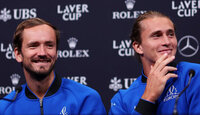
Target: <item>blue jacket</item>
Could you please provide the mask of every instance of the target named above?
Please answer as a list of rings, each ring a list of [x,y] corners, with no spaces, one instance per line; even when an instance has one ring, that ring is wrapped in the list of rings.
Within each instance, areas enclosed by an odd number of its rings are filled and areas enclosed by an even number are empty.
[[[155,112],[160,115],[161,114],[173,114],[173,111],[176,98],[178,95],[184,88],[187,84],[189,80],[189,74],[190,70],[194,70],[196,74],[192,77],[190,86],[187,89],[180,97],[177,104],[177,110],[179,114],[200,114],[200,82],[199,84],[200,78],[200,64],[197,64],[185,62],[179,62],[181,63],[177,64],[177,68],[178,70],[174,72],[178,75],[178,78],[172,78],[167,81],[165,88],[163,92],[155,104],[145,101],[151,105],[156,106],[156,110]],[[134,109],[138,107],[138,106],[142,99],[141,98],[144,92],[146,85],[144,78],[146,78],[146,77],[143,73],[137,80],[133,82],[131,86],[126,90],[121,90],[112,98],[111,103],[111,107],[109,113],[110,115],[129,114],[141,114]]]
[[[42,114],[47,115],[69,115],[74,114],[79,115],[77,114],[86,115],[101,115],[106,114],[106,112],[100,96],[96,91],[88,87],[68,79],[60,79],[59,77],[55,77],[54,81],[53,82],[42,100],[38,99],[31,90],[30,91],[28,87],[26,84],[22,86],[22,90],[17,96],[16,100],[12,102],[11,101],[1,100],[0,103],[0,115],[38,115]],[[15,91],[10,94],[5,97],[5,98],[9,99],[13,99],[15,95]]]

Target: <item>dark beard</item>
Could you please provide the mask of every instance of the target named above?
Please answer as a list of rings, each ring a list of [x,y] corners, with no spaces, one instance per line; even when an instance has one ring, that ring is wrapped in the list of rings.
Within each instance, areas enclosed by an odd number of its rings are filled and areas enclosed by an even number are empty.
[[[42,81],[43,80],[48,76],[49,76],[52,71],[53,71],[54,65],[48,70],[50,71],[44,72],[37,72],[32,70],[28,67],[27,66],[23,66],[28,73],[29,73],[32,78],[38,81]]]

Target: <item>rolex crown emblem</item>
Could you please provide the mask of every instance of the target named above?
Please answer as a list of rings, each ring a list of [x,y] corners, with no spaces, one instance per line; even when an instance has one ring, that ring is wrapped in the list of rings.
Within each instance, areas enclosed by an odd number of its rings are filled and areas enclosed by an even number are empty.
[[[78,41],[79,40],[73,37],[72,37],[67,40],[70,48],[73,49],[76,47]]]
[[[126,0],[125,3],[128,10],[132,10],[134,6],[136,1],[134,0]]]
[[[17,85],[19,83],[20,77],[18,74],[13,74],[10,76],[11,80],[11,81],[13,85]]]

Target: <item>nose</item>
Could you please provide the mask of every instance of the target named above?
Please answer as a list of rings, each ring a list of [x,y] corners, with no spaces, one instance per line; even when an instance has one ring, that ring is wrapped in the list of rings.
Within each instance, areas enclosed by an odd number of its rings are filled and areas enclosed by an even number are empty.
[[[39,49],[38,54],[40,56],[45,56],[46,54],[46,50],[44,46],[42,44]]]
[[[168,46],[170,43],[170,39],[166,34],[163,38],[162,43],[163,45]]]

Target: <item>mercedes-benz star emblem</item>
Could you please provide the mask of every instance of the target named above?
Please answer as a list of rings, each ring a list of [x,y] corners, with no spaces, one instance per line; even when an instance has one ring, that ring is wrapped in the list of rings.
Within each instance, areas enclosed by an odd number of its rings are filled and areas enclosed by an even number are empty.
[[[185,57],[191,57],[195,55],[198,51],[199,49],[199,45],[198,40],[194,37],[190,35],[188,35],[183,37],[179,40],[178,45],[178,50],[181,55]]]

